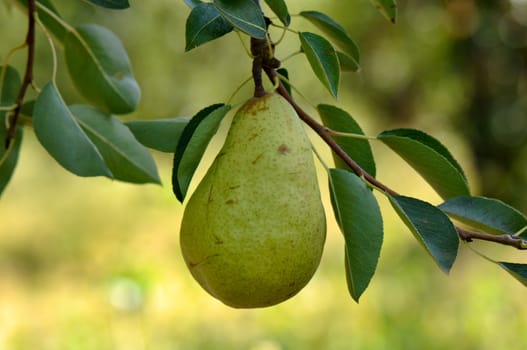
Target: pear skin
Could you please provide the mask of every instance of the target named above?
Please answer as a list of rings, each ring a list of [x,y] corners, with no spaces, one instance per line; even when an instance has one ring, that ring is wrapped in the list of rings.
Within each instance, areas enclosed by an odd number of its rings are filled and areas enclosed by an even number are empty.
[[[320,194],[310,142],[295,111],[282,96],[274,93],[248,100],[236,113],[222,148],[188,202],[181,225],[180,242],[183,255],[191,274],[207,292],[227,305],[237,308],[254,308],[275,305],[297,294],[311,279],[320,262],[326,235],[326,221]]]

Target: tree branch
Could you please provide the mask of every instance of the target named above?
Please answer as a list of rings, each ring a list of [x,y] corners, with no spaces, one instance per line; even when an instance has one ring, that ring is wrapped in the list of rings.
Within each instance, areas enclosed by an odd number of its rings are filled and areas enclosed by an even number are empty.
[[[16,107],[13,111],[13,114],[9,123],[9,128],[7,132],[5,143],[5,149],[8,149],[14,137],[19,117],[26,92],[28,87],[33,82],[33,70],[35,51],[35,20],[36,4],[35,0],[28,0],[28,29],[25,42],[28,48],[28,50],[25,73],[20,89],[15,102]]]
[[[496,243],[500,244],[514,247],[520,250],[527,250],[527,241],[519,237],[513,236],[509,234],[497,235],[472,231],[456,227],[456,229],[461,239],[466,242],[471,242],[474,240],[482,240]]]

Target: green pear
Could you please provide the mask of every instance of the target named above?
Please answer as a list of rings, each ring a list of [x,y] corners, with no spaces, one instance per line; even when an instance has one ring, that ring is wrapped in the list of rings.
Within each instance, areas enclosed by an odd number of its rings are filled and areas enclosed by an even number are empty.
[[[302,124],[291,105],[280,95],[273,93],[262,97],[250,99],[239,109],[234,117],[223,147],[188,202],[182,221],[180,240],[183,256],[192,275],[206,291],[227,305],[238,308],[251,308],[275,305],[295,295],[308,283],[319,265],[326,236],[326,220],[320,196],[311,146]]]

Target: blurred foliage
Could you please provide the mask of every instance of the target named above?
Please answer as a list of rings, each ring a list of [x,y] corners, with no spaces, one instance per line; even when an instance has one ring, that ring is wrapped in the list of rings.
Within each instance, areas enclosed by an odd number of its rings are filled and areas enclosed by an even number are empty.
[[[358,306],[347,294],[341,238],[334,222],[330,222],[327,245],[321,266],[314,279],[298,296],[276,307],[259,310],[231,310],[211,298],[189,277],[178,247],[178,230],[182,209],[169,190],[170,157],[155,153],[165,186],[137,186],[101,179],[81,179],[64,172],[41,148],[28,132],[17,171],[0,202],[0,349],[332,349],[525,349],[527,342],[522,336],[527,319],[522,285],[462,247],[459,259],[448,278],[442,274],[398,221],[386,201],[380,200],[385,217],[386,243],[382,251],[378,273]],[[389,128],[410,126],[421,129],[443,141],[466,169],[474,193],[499,198],[527,212],[527,127],[526,104],[527,2],[522,0],[451,0],[439,1],[399,0],[399,22],[392,26],[365,1],[296,1],[287,1],[292,13],[310,9],[326,12],[345,26],[362,50],[361,73],[344,75],[338,105],[351,113],[369,135]],[[121,38],[130,55],[136,77],[142,87],[142,99],[138,110],[126,119],[142,119],[193,115],[204,106],[225,101],[238,85],[250,75],[251,63],[234,34],[184,54],[184,23],[189,11],[180,0],[133,1],[128,11],[107,11],[76,0],[56,3],[64,17],[74,24],[93,22],[108,26]],[[398,191],[437,203],[441,200],[409,168],[375,143],[379,178]],[[284,62],[292,81],[311,101],[334,103],[331,96],[316,82],[304,59],[296,56]],[[0,6],[0,56],[23,40],[25,21],[20,11]],[[50,52],[44,37],[39,34],[36,78],[41,87],[50,77]],[[479,243],[478,248],[496,257],[526,262],[519,253]],[[63,68],[59,69],[59,85],[69,101],[81,102]],[[282,59],[298,49],[287,37],[276,53]],[[24,54],[17,53],[11,63],[20,68],[24,66]],[[247,86],[235,99],[235,104],[248,97],[252,90]],[[293,16],[294,26],[311,28],[308,22]]]

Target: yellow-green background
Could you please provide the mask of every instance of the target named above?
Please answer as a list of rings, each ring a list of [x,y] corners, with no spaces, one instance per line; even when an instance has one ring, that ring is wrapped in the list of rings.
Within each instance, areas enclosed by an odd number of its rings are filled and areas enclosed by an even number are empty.
[[[294,298],[270,309],[232,310],[206,294],[192,279],[185,266],[179,249],[178,230],[183,207],[170,192],[171,155],[154,152],[164,186],[124,184],[101,178],[82,179],[66,172],[45,152],[27,126],[17,171],[0,200],[0,349],[358,349],[526,349],[527,314],[524,287],[498,267],[479,258],[463,245],[450,277],[443,274],[396,217],[384,198],[379,197],[385,220],[385,241],[375,278],[357,305],[348,295],[344,274],[342,239],[328,206],[328,238],[321,266],[311,282]],[[457,34],[442,4],[423,5],[415,1],[401,1],[401,18],[395,27],[383,19],[367,1],[288,1],[292,13],[309,8],[328,12],[359,37],[363,53],[363,71],[359,74],[344,74],[340,99],[334,102],[309,71],[306,60],[298,55],[287,61],[292,80],[308,98],[298,100],[312,113],[309,103],[333,103],[351,112],[369,135],[373,135],[385,129],[400,126],[421,128],[444,142],[467,171],[474,193],[480,193],[481,178],[466,140],[450,119],[466,104],[464,77],[444,70],[449,40]],[[224,101],[250,73],[250,62],[235,34],[184,54],[184,23],[188,10],[179,0],[131,1],[132,8],[124,12],[101,10],[79,1],[54,1],[70,24],[94,22],[106,25],[120,35],[129,52],[143,95],[139,111],[123,119],[136,119],[187,116],[212,103]],[[438,204],[440,200],[412,170],[380,144],[373,143],[380,179],[399,192]],[[410,120],[396,118],[378,105],[385,96],[395,96],[407,80],[426,71],[432,74],[426,91],[421,91]],[[25,18],[18,9],[8,10],[0,4],[0,57],[25,38]],[[38,35],[37,83],[42,86],[51,75],[49,49],[43,35]],[[522,253],[478,243],[477,248],[497,259],[527,262]],[[59,66],[59,86],[70,103],[83,101],[72,89],[64,66]],[[278,57],[285,57],[299,47],[292,33],[278,49]],[[201,177],[222,139],[215,139],[197,175]],[[325,204],[329,204],[322,167],[318,168]],[[330,163],[329,150],[312,135],[316,146]],[[17,54],[10,63],[21,69],[24,63],[24,53]],[[238,104],[251,94],[246,88],[233,99]],[[527,201],[511,197],[524,213],[527,208]],[[299,28],[314,29],[295,17],[293,24]],[[525,164],[510,164],[527,173]],[[442,76],[432,77],[439,70]]]

